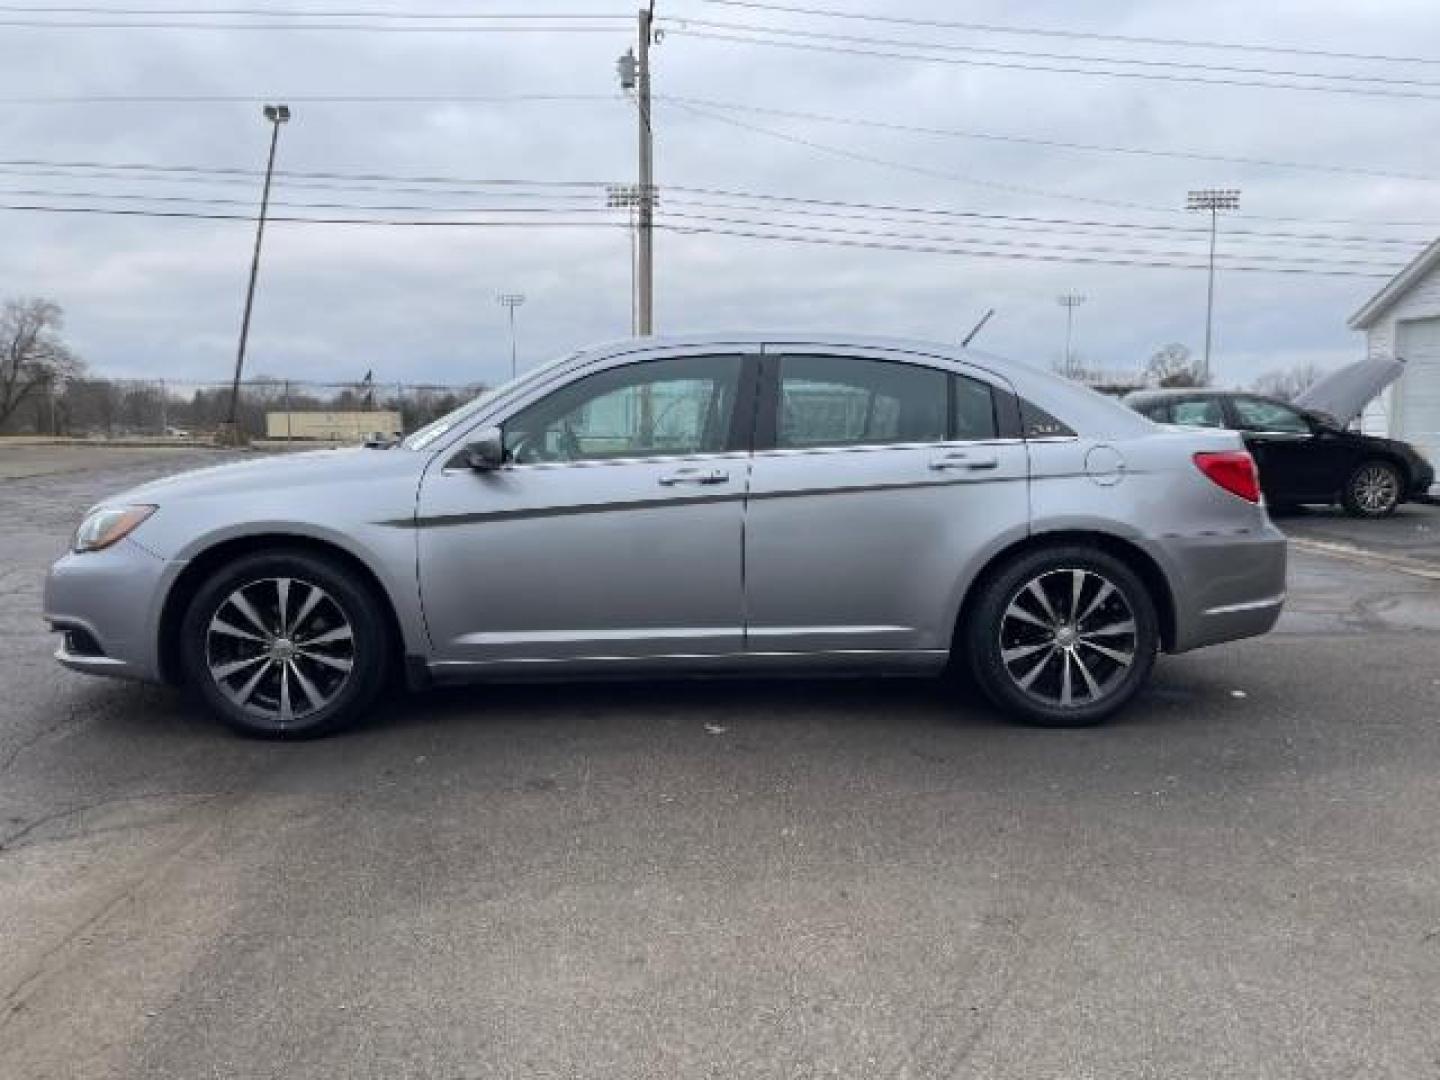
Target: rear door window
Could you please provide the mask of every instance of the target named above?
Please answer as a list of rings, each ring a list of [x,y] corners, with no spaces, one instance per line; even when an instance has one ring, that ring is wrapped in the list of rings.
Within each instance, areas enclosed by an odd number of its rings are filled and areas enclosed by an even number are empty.
[[[1210,397],[1177,398],[1170,403],[1172,423],[1188,426],[1222,428],[1226,426],[1223,410],[1219,401]]]
[[[960,375],[952,375],[951,380],[951,429],[948,436],[953,440],[962,441],[970,440],[979,441],[997,438],[998,431],[994,393],[989,385],[979,380]]]
[[[778,414],[776,418],[776,446],[782,448],[836,447],[943,441],[947,438],[949,410],[949,377],[945,371],[915,364],[851,357],[797,355],[780,357]]]
[[[1232,401],[1239,427],[1243,430],[1259,432],[1309,434],[1311,429],[1307,420],[1296,410],[1280,403],[1260,398],[1239,397]]]

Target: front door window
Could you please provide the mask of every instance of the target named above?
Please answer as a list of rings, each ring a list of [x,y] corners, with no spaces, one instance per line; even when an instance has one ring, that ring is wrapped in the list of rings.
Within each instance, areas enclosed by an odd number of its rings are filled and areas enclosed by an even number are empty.
[[[697,356],[656,360],[613,368],[577,380],[518,413],[504,425],[506,456],[516,464],[580,462],[725,452],[730,446],[742,362],[737,356]]]

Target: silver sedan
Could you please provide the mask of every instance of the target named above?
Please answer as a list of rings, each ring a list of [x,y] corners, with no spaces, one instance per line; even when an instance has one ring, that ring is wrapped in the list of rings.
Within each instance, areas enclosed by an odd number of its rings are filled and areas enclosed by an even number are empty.
[[[1284,603],[1286,544],[1264,509],[1253,464],[1235,433],[1163,429],[1112,401],[1035,368],[937,344],[824,336],[730,336],[636,340],[581,351],[531,372],[386,449],[362,448],[267,458],[174,476],[113,497],[90,511],[46,582],[45,617],[64,636],[56,658],[72,670],[187,685],[222,719],[247,734],[310,737],[356,720],[393,676],[417,688],[440,682],[608,674],[861,671],[930,674],[960,660],[995,704],[1032,723],[1093,724],[1125,703],[1144,685],[1156,656],[1268,632]]]

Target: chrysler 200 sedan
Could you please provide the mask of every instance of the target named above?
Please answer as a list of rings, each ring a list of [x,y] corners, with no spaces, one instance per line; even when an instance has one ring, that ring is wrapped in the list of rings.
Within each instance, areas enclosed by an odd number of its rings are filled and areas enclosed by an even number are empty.
[[[926,674],[960,660],[992,702],[1023,720],[1062,727],[1096,723],[1129,700],[1146,681],[1158,651],[1177,652],[1268,632],[1284,603],[1286,541],[1268,520],[1253,461],[1234,432],[1164,429],[1113,401],[1033,368],[945,345],[855,338],[741,335],[632,341],[580,351],[529,373],[411,435],[394,447],[323,451],[199,470],[141,486],[92,508],[46,582],[45,617],[64,636],[56,658],[69,669],[184,685],[229,725],[252,735],[296,738],[329,732],[360,717],[393,674],[413,688],[456,681],[635,673],[872,672]]]

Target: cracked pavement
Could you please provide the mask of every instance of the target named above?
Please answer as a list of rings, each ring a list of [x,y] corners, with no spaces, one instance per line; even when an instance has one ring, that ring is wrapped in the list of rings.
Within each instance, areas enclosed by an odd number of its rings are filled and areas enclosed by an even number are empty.
[[[1268,638],[1160,660],[1152,688],[1116,722],[1093,731],[1051,732],[1009,726],[951,683],[866,680],[486,687],[389,700],[363,731],[315,743],[279,746],[234,739],[169,690],[93,680],[57,669],[39,613],[40,578],[85,507],[107,492],[216,456],[161,452],[89,459],[76,468],[0,481],[0,1077],[24,1078],[373,1077],[1097,1077],[1423,1077],[1440,1071],[1440,586],[1381,566],[1297,553],[1283,626]],[[1417,506],[1392,523],[1422,558],[1440,512]]]

